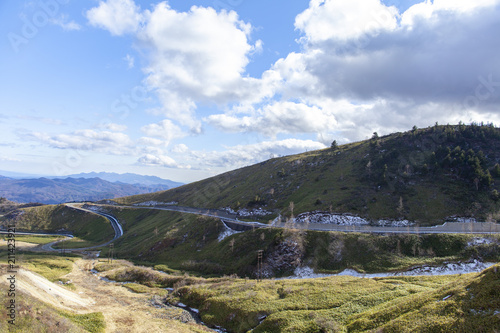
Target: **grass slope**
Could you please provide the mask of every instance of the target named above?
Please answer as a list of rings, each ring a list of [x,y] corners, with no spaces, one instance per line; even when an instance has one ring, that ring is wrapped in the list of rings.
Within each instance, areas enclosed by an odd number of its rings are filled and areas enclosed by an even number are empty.
[[[222,326],[232,332],[334,332],[494,332],[500,328],[500,266],[496,265],[480,273],[444,276],[395,277],[367,279],[345,276],[299,280],[264,280],[260,282],[229,277],[210,279],[160,273],[148,268],[116,264],[99,267],[107,277],[119,281],[132,281],[150,287],[174,287],[173,292],[167,296],[166,302],[175,304],[181,302],[199,310],[203,321],[210,325]],[[148,292],[148,288],[140,288],[140,292]]]
[[[492,332],[500,327],[500,266],[497,265],[479,274],[473,274],[438,277],[403,277],[368,279],[349,277],[336,277],[313,280],[291,281],[272,281],[266,280],[260,283],[239,280],[229,283],[208,283],[182,287],[177,290],[177,296],[183,302],[201,310],[203,321],[210,324],[224,325],[233,332],[245,332],[253,327],[253,332],[362,332],[376,330],[387,332]],[[267,316],[265,320],[259,324],[259,319]]]
[[[0,332],[24,332],[29,333],[48,332],[91,332],[100,333],[104,332],[105,324],[103,313],[97,312],[82,314],[78,314],[58,309],[18,290],[15,291],[16,312],[15,325],[9,324],[6,310],[0,313]],[[73,262],[79,258],[72,256],[67,257],[55,256],[50,254],[32,253],[18,253],[15,260],[23,267],[39,274],[51,281],[67,281],[61,277],[67,274],[73,269]],[[6,293],[2,292],[0,295],[0,304],[7,304],[12,297],[8,298]],[[7,264],[7,253],[3,251],[0,255],[0,263]],[[7,274],[7,265],[0,265],[0,275]],[[65,285],[71,288],[75,288],[70,284]]]
[[[72,245],[90,246],[102,243],[113,238],[114,234],[114,230],[107,219],[96,214],[89,213],[68,207],[64,205],[45,205],[20,209],[5,216],[0,221],[0,225],[15,225],[18,231],[66,232],[71,232],[78,240],[73,241]]]
[[[469,125],[448,126],[420,129],[379,137],[375,135],[372,139],[333,148],[276,158],[167,191],[114,199],[118,202],[128,204],[150,201],[167,202],[176,201],[180,205],[210,208],[230,207],[234,209],[250,207],[262,207],[288,216],[292,213],[288,205],[293,201],[295,214],[308,211],[321,210],[343,213],[349,212],[371,219],[408,219],[417,221],[424,225],[440,224],[445,218],[453,215],[474,217],[485,219],[499,210],[500,165],[500,129],[491,126]]]
[[[110,212],[120,220],[124,229],[124,236],[114,242],[114,252],[117,257],[152,266],[166,264],[161,270],[165,271],[169,268],[209,276],[218,276],[236,274],[240,276],[255,277],[258,250],[263,250],[264,267],[267,276],[276,276],[290,274],[297,266],[306,265],[322,272],[337,272],[347,268],[354,268],[361,272],[376,272],[396,270],[403,270],[416,265],[429,264],[478,258],[489,261],[500,261],[500,235],[485,235],[489,241],[483,244],[468,245],[477,236],[456,234],[430,234],[426,235],[406,234],[377,235],[373,234],[308,231],[269,228],[251,230],[230,236],[221,241],[217,240],[224,227],[218,219],[176,212],[134,208],[114,208]],[[103,249],[102,257],[107,257],[107,249]]]

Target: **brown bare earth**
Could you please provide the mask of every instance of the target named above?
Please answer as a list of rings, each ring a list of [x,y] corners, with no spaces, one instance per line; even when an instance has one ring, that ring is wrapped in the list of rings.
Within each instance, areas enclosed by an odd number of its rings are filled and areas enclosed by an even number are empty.
[[[79,313],[102,312],[106,323],[106,332],[203,332],[210,331],[195,322],[185,310],[164,306],[158,298],[154,300],[151,295],[135,293],[117,283],[103,281],[89,271],[93,264],[92,259],[81,259],[75,262],[72,272],[63,277],[72,282],[76,289],[72,291],[37,274],[23,269],[18,272],[18,286],[19,290],[34,297],[43,302],[59,308]]]
[[[16,248],[19,250],[28,250],[32,251],[36,248],[38,248],[41,246],[38,244],[30,243],[26,242],[16,241]],[[7,244],[8,244],[6,240],[0,239],[0,249],[7,249]]]

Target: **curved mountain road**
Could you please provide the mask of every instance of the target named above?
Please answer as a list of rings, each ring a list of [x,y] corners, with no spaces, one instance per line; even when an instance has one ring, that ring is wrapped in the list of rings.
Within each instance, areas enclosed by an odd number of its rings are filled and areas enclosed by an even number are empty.
[[[328,231],[351,232],[388,234],[393,233],[422,234],[437,234],[441,233],[460,234],[493,234],[500,233],[500,224],[491,222],[450,222],[445,224],[429,227],[421,227],[417,226],[403,227],[389,227],[362,225],[341,225],[313,223],[295,223],[291,226],[295,229],[301,229],[321,231]],[[232,214],[216,209],[205,209],[177,206],[137,206],[115,205],[101,205],[110,207],[134,209],[148,209],[173,211],[219,218],[225,222],[229,222],[234,225],[245,227],[248,229],[269,227],[284,228],[290,227],[290,223],[278,222],[274,221],[271,225],[258,222],[247,222],[239,220]]]
[[[216,209],[205,209],[177,206],[137,206],[115,205],[100,205],[96,204],[95,206],[132,209],[147,209],[172,211],[219,218],[228,225],[231,229],[240,230],[249,230],[255,228],[266,228],[270,227],[281,228],[289,228],[322,231],[352,232],[390,234],[395,233],[418,234],[437,234],[441,233],[458,234],[496,234],[500,233],[500,224],[489,222],[474,223],[466,222],[452,222],[430,227],[380,227],[365,225],[341,225],[310,223],[305,224],[299,223],[292,224],[274,221],[271,225],[258,222],[248,222],[239,220],[232,214]],[[122,227],[116,218],[109,214],[83,208],[80,203],[66,203],[65,205],[72,208],[103,216],[109,220],[114,230],[115,234],[113,239],[105,243],[89,247],[81,248],[70,248],[64,250],[66,251],[82,251],[95,249],[107,246],[124,234]],[[41,247],[44,251],[59,251],[52,248],[53,245],[65,239],[46,244]],[[16,234],[57,235],[72,237],[65,234],[35,233],[22,232],[16,232]]]
[[[75,251],[81,251],[90,250],[107,246],[120,237],[123,236],[123,229],[121,225],[115,217],[111,215],[86,209],[79,206],[81,204],[71,203],[66,203],[65,205],[72,208],[95,214],[100,215],[104,217],[109,220],[114,230],[115,234],[113,238],[109,241],[105,243],[93,246],[82,248],[66,248],[63,250],[68,252]],[[42,245],[41,249],[45,251],[60,251],[51,247],[58,243],[67,239],[67,238],[60,240]]]

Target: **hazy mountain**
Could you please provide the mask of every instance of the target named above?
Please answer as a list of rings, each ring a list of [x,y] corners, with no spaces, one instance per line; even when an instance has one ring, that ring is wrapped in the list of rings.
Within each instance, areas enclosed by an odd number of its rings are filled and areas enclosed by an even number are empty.
[[[104,199],[110,199],[123,196],[167,190],[171,186],[162,184],[146,185],[111,182],[97,178],[73,178],[69,177],[62,179],[39,178],[35,179],[14,179],[5,177],[0,179],[0,196],[19,203],[38,202],[48,204],[53,204],[71,201],[94,201]]]
[[[0,170],[0,178],[4,177],[16,179],[31,179],[35,178],[48,177],[45,175],[31,174],[25,173],[21,173],[17,172]]]
[[[171,188],[183,185],[183,183],[177,182],[171,180],[165,179],[155,176],[145,176],[131,173],[117,174],[119,173],[99,172],[100,173],[93,172],[88,173],[83,173],[70,175],[65,177],[78,178],[99,178],[111,182],[119,182],[129,184],[152,185],[159,185],[157,184],[167,185]]]

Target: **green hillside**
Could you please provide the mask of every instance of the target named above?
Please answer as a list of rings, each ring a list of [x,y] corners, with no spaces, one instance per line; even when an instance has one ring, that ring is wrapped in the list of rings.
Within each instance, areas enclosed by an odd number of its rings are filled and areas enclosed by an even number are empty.
[[[228,276],[215,279],[206,279],[177,274],[165,274],[146,268],[115,263],[100,265],[98,269],[110,279],[120,281],[134,281],[151,288],[168,286],[174,289],[166,298],[165,302],[173,304],[180,302],[198,310],[204,323],[223,327],[231,332],[419,332],[496,332],[500,327],[500,268],[498,264],[479,273],[441,276],[407,276],[368,278],[342,276],[297,280],[270,280],[256,281]],[[148,288],[142,287],[142,292],[148,292]]]
[[[437,126],[379,137],[375,132],[370,140],[280,158],[276,158],[167,191],[115,199],[118,203],[129,204],[149,201],[166,202],[176,201],[181,206],[212,208],[230,207],[235,210],[246,208],[261,208],[273,212],[269,219],[280,213],[285,216],[293,214],[318,210],[354,214],[371,220],[386,219],[408,219],[424,225],[440,224],[449,216],[472,217],[479,219],[496,219],[500,204],[500,129],[490,125],[474,125]]]
[[[375,272],[405,270],[416,265],[438,265],[444,262],[466,261],[474,258],[486,261],[500,261],[500,235],[427,234],[392,234],[388,235],[311,231],[271,228],[257,229],[231,235],[219,241],[219,236],[225,228],[219,219],[184,213],[140,208],[112,208],[109,212],[118,218],[124,229],[124,235],[114,242],[114,255],[119,258],[150,266],[164,265],[170,269],[208,276],[219,276],[235,274],[252,278],[256,278],[257,250],[263,250],[263,264],[265,276],[270,277],[292,274],[296,267],[309,266],[316,271],[332,273],[348,268],[353,268],[361,272]],[[484,243],[472,243],[477,238],[486,239]],[[108,248],[104,248],[102,256],[106,258]]]
[[[267,280],[259,283],[236,280],[232,282],[217,282],[181,287],[175,292],[181,301],[201,311],[203,321],[210,324],[222,325],[234,332],[247,332],[250,328],[254,332],[494,332],[500,328],[499,308],[500,304],[500,269],[497,265],[478,274],[473,274],[438,277],[400,277],[367,279],[344,276],[311,280],[279,281]],[[259,324],[259,319],[266,318]]]
[[[0,226],[15,225],[18,231],[26,231],[37,232],[35,231],[58,233],[71,233],[75,238],[72,242],[72,246],[77,247],[89,246],[103,243],[108,240],[112,239],[114,235],[114,231],[111,225],[107,219],[101,216],[68,207],[65,205],[45,205],[18,209],[11,212],[0,218]]]

